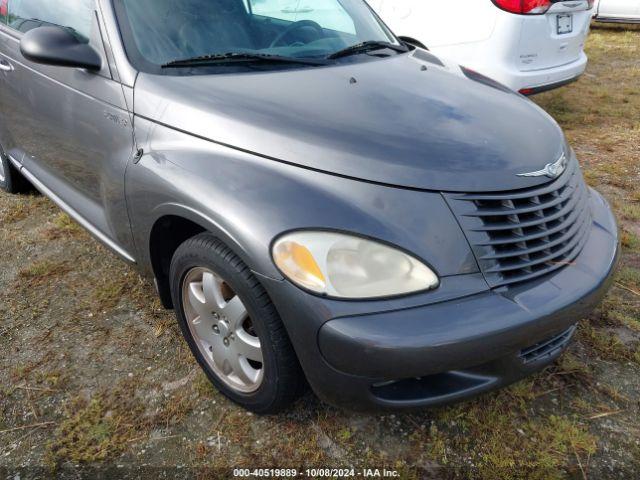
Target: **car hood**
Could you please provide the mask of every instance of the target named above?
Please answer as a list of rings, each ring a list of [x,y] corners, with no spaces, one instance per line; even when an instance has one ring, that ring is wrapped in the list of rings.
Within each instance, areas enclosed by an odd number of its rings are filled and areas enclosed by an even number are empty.
[[[521,177],[517,174],[540,170],[557,160],[565,148],[564,134],[551,117],[533,103],[498,86],[467,78],[457,65],[441,62],[422,51],[375,60],[332,66],[234,74],[175,76],[140,74],[135,87],[135,115],[222,144],[270,159],[330,173],[383,184],[421,189],[471,192],[504,190],[531,187],[549,180],[545,177]]]

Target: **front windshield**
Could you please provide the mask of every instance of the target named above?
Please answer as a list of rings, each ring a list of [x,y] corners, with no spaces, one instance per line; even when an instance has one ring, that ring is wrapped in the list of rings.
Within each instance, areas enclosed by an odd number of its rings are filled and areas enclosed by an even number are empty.
[[[348,47],[366,42],[387,42],[398,46],[397,40],[377,18],[363,0],[117,0],[116,5],[128,55],[153,71],[170,62],[197,57],[235,53],[269,55],[299,58],[325,58]]]

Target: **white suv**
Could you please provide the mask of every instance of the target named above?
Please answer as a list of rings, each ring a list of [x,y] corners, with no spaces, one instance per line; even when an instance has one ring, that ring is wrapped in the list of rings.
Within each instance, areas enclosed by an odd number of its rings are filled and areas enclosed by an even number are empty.
[[[558,87],[577,79],[586,70],[587,58],[583,49],[589,30],[594,0],[559,1],[555,0],[369,0],[370,4],[396,34],[415,38],[439,55],[447,56],[461,64],[490,77],[524,94],[532,94]]]

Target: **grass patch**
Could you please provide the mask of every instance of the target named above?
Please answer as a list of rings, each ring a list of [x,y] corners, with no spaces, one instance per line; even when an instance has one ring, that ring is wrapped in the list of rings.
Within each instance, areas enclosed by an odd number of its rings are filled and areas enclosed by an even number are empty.
[[[553,415],[546,417],[529,418],[528,409],[510,408],[502,392],[492,401],[481,400],[452,409],[431,427],[427,434],[412,437],[413,441],[417,441],[416,449],[424,449],[431,458],[442,465],[460,469],[460,458],[466,459],[469,469],[458,473],[471,478],[490,479],[517,479],[525,477],[532,479],[563,478],[562,471],[576,471],[576,458],[586,463],[586,458],[596,453],[596,438],[579,419],[567,416]],[[452,433],[451,418],[455,418],[456,432]]]
[[[3,210],[1,219],[3,224],[8,224],[18,222],[28,217],[30,209],[28,203],[23,201],[15,204]]]
[[[618,211],[622,218],[626,220],[635,221],[640,221],[640,204],[634,203],[624,202],[622,205],[618,206]]]
[[[145,408],[145,402],[136,397],[135,393],[138,386],[131,380],[127,380],[108,390],[103,390],[89,398],[77,396],[68,401],[64,413],[64,418],[56,429],[46,447],[46,461],[48,465],[55,468],[67,462],[90,464],[112,459],[127,451],[134,442],[147,440],[152,429],[165,429],[182,422],[188,414],[192,413],[196,400],[192,390],[188,389],[164,399],[151,415]]]
[[[146,425],[140,421],[143,411],[142,405],[129,398],[130,394],[123,392],[117,392],[110,394],[100,394],[88,400],[79,397],[72,399],[66,412],[67,417],[54,432],[53,439],[48,443],[46,458],[48,464],[55,467],[66,461],[77,463],[92,463],[115,457],[127,449],[130,441],[138,436],[145,429]]]
[[[21,281],[25,282],[30,286],[41,285],[47,283],[53,278],[63,275],[71,271],[70,265],[63,261],[56,261],[49,259],[44,259],[32,263],[19,271],[18,276]]]
[[[625,274],[628,270],[634,271],[626,268],[621,270],[621,272],[618,277],[620,280],[616,283],[616,287],[612,293],[606,298],[598,310],[599,314],[596,320],[592,322],[592,325],[615,327],[624,326],[636,332],[640,331],[640,315],[638,315],[638,303],[633,300],[626,299],[630,292],[624,282],[627,282]]]
[[[106,311],[115,307],[125,298],[131,303],[135,304],[136,308],[142,310],[152,312],[164,310],[161,306],[157,295],[152,295],[153,287],[143,280],[138,273],[127,266],[119,263],[114,263],[95,273],[104,279],[100,282],[96,282],[94,289],[94,296],[95,300],[92,304],[93,309],[97,311]]]
[[[621,268],[617,276],[618,282],[623,285],[632,288],[640,289],[640,269],[624,266],[626,267]]]
[[[116,306],[120,301],[126,290],[126,284],[119,277],[114,280],[109,280],[102,284],[95,287],[95,308],[100,311],[110,309]]]
[[[64,237],[73,237],[85,235],[84,229],[68,215],[63,212],[61,212],[56,215],[51,223],[51,226],[43,232],[44,237],[49,240],[52,240]]]
[[[592,370],[588,364],[582,359],[570,352],[567,352],[559,358],[556,365],[557,370],[563,375],[578,377],[584,380],[590,380],[592,376]]]
[[[585,323],[579,330],[579,337],[582,343],[587,345],[603,359],[623,363],[631,361],[640,363],[640,357],[638,354],[638,344],[631,346],[625,345],[615,333],[601,328],[595,328]]]
[[[35,212],[36,212],[49,200],[37,194],[31,194],[29,195],[16,195],[10,196],[6,202],[0,207],[0,224],[7,224],[19,222],[27,218]]]
[[[172,425],[178,424],[184,420],[186,416],[193,411],[197,403],[197,398],[193,395],[191,390],[184,392],[178,392],[169,398],[162,408],[158,411],[154,417],[154,425],[167,428]]]
[[[625,229],[622,229],[621,234],[621,243],[624,248],[628,250],[635,251],[640,250],[640,238],[634,233]]]
[[[197,375],[193,383],[194,385],[194,389],[200,397],[210,399],[216,398],[218,392],[209,380],[204,372],[200,371]]]

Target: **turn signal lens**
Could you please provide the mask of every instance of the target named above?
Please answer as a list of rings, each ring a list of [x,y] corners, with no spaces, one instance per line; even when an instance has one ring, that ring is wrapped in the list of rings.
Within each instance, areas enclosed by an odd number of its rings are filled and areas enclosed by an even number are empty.
[[[313,292],[331,297],[357,299],[397,296],[435,288],[440,281],[432,270],[414,257],[400,250],[378,242],[355,236],[338,233],[315,231],[300,231],[283,236],[275,242],[272,253],[274,261],[283,274],[294,283]]]
[[[300,285],[314,291],[323,291],[326,286],[326,280],[314,258],[310,251],[305,247],[294,241],[287,242],[279,242],[275,248],[273,254],[275,263],[291,280]]]

